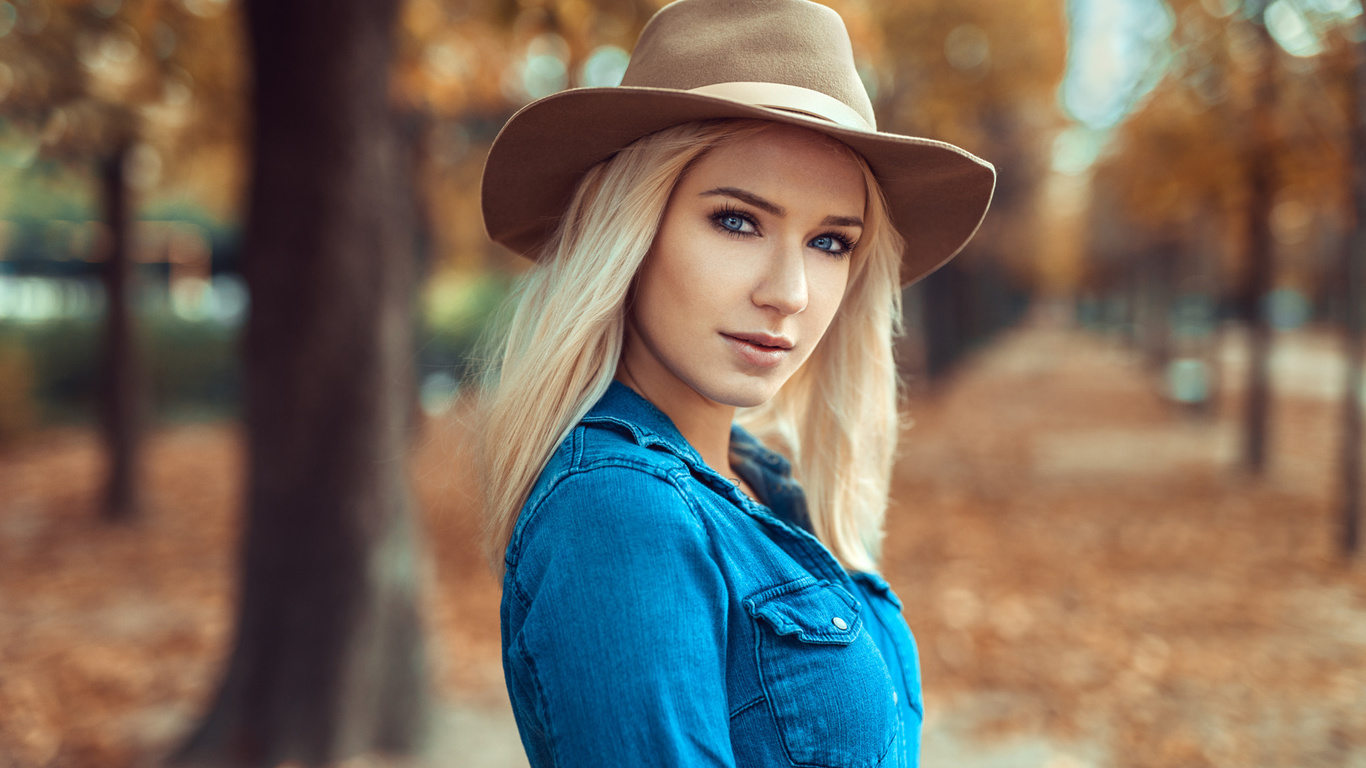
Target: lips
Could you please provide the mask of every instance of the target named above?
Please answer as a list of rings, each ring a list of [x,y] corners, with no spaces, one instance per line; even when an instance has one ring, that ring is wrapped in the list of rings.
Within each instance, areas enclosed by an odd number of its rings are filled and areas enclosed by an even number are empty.
[[[736,333],[734,334],[724,334],[734,338],[748,342],[756,346],[774,348],[788,350],[793,347],[793,342],[787,338],[763,333]]]
[[[781,337],[776,337],[765,334],[728,334],[722,333],[723,337],[741,361],[751,367],[770,368],[779,365],[790,352],[792,345],[791,341]]]

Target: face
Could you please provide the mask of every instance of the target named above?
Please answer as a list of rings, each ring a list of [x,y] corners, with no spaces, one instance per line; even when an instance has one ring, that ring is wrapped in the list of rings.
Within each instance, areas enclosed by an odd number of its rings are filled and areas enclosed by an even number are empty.
[[[695,400],[738,407],[756,406],[770,399],[813,352],[835,315],[848,282],[853,248],[862,234],[866,193],[863,172],[848,150],[828,137],[801,128],[777,125],[764,131],[710,150],[679,180],[667,205],[660,229],[637,277],[623,354],[625,372],[657,403]]]

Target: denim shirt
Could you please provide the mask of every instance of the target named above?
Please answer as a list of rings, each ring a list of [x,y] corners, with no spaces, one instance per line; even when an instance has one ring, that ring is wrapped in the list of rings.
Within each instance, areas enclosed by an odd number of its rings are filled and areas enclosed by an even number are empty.
[[[829,768],[918,765],[922,704],[918,653],[898,598],[877,573],[847,572],[811,532],[803,492],[791,476],[790,464],[737,425],[731,431],[732,465],[765,503],[758,504],[704,462],[664,413],[616,381],[554,453],[526,501],[507,549],[501,616],[504,673],[521,738],[532,768],[591,766],[808,766]]]

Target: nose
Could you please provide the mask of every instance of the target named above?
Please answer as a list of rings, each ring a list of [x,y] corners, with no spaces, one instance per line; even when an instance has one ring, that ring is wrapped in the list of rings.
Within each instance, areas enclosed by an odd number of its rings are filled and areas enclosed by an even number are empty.
[[[771,255],[768,266],[752,294],[753,303],[761,307],[769,307],[785,315],[798,314],[806,308],[808,300],[808,290],[805,259],[802,248],[799,244],[794,246],[786,245],[776,247]]]

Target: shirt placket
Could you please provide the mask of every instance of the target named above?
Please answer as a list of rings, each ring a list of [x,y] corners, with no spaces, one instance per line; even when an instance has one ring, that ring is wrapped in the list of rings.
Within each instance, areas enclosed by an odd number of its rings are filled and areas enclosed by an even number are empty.
[[[742,492],[735,482],[723,477],[704,464],[697,468],[709,480],[711,485],[729,499],[744,512],[759,522],[772,532],[772,537],[779,546],[812,574],[841,585],[852,594],[857,594],[852,578],[823,543],[812,534],[781,519],[766,506],[752,499]],[[764,457],[744,457],[751,461],[760,460]]]

